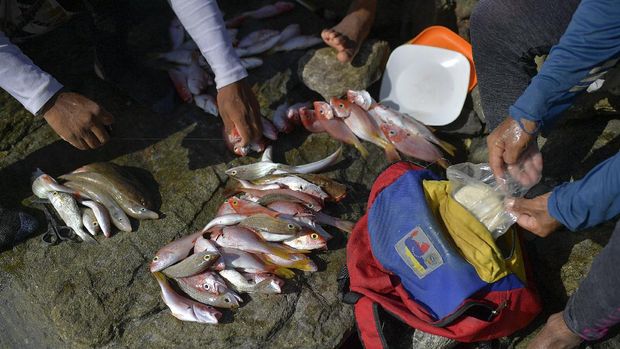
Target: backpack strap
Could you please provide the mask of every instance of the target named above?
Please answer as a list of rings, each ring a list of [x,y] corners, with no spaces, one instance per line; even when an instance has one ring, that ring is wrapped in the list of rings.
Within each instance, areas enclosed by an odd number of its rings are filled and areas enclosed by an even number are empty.
[[[367,297],[362,296],[355,304],[354,309],[355,317],[357,325],[359,337],[365,349],[389,349],[385,339],[379,317],[379,304]]]

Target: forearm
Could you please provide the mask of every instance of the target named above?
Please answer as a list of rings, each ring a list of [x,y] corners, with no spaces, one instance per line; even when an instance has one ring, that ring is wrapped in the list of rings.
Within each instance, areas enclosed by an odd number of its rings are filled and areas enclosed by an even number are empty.
[[[43,71],[38,67],[15,46],[9,40],[1,31],[0,34],[0,87],[6,91],[19,101],[29,112],[36,114],[63,86],[51,76]]]
[[[590,171],[583,179],[556,187],[549,198],[548,205],[549,214],[572,231],[578,230],[590,227],[611,219],[620,214],[620,152],[614,156],[600,164]]]
[[[170,0],[172,8],[187,31],[199,47],[201,52],[208,62],[215,74],[215,81],[218,89],[246,77],[247,73],[241,64],[240,60],[233,48],[226,30],[222,15],[215,0]]]
[[[596,79],[602,77],[605,73],[617,60],[620,55],[620,7],[616,0],[583,0],[577,9],[567,29],[557,45],[553,47],[539,74],[533,78],[530,84],[521,97],[510,107],[509,112],[512,117],[518,120],[523,118],[536,121],[543,127],[548,129],[559,115],[571,105],[576,95],[582,92]]]

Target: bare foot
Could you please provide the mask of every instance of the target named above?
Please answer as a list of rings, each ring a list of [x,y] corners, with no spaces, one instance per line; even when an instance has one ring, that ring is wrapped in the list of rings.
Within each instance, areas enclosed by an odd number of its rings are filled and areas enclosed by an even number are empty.
[[[582,341],[582,339],[568,328],[563,318],[562,312],[550,316],[546,324],[538,335],[534,339],[533,341],[528,344],[528,349],[545,349],[549,348],[560,349],[567,349],[576,348]]]
[[[325,43],[338,51],[337,59],[342,62],[349,62],[354,58],[363,42],[366,38],[374,21],[377,0],[354,0],[346,17],[337,25],[330,29],[326,29],[322,31],[321,35]]]

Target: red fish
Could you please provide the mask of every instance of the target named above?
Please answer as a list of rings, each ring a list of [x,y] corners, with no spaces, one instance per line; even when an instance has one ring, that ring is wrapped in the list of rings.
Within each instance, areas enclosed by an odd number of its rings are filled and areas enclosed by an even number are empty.
[[[335,139],[354,146],[365,159],[369,154],[369,153],[349,127],[339,118],[334,118],[332,107],[327,102],[314,102],[315,116],[328,134]]]
[[[360,138],[373,143],[384,149],[387,159],[392,162],[400,160],[400,157],[395,147],[384,136],[381,130],[370,115],[358,105],[342,99],[332,98],[330,103],[336,115],[344,120],[344,122],[354,134]]]
[[[396,147],[399,151],[408,156],[430,162],[438,162],[442,167],[447,168],[448,164],[446,160],[442,156],[441,152],[431,143],[423,137],[419,135],[413,134],[393,124],[383,123],[381,128],[385,135]]]
[[[264,214],[274,218],[280,215],[280,213],[263,206],[257,203],[247,200],[236,197],[232,197],[227,200],[227,202],[235,213],[249,216],[257,214]]]
[[[185,73],[177,69],[169,69],[168,72],[169,76],[172,81],[175,88],[179,96],[183,101],[187,103],[191,102],[193,97],[189,89],[188,84],[187,77]]]
[[[299,117],[302,124],[307,130],[313,133],[321,133],[325,132],[325,129],[318,119],[315,116],[315,112],[313,109],[309,109],[304,107],[299,109]]]

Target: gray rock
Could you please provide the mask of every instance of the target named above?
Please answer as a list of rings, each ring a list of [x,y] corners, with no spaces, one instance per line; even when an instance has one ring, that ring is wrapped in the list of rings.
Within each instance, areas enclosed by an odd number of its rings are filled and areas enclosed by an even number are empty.
[[[444,133],[467,136],[476,136],[482,133],[484,126],[480,120],[477,116],[474,110],[470,110],[464,109],[459,117],[453,122],[445,126],[437,127],[438,130]]]
[[[341,63],[336,58],[336,51],[328,47],[309,52],[299,60],[298,75],[307,87],[323,96],[326,100],[334,96],[338,97],[343,95],[349,89],[365,89],[381,77],[390,52],[388,44],[383,41],[367,40],[362,46],[352,63]]]

